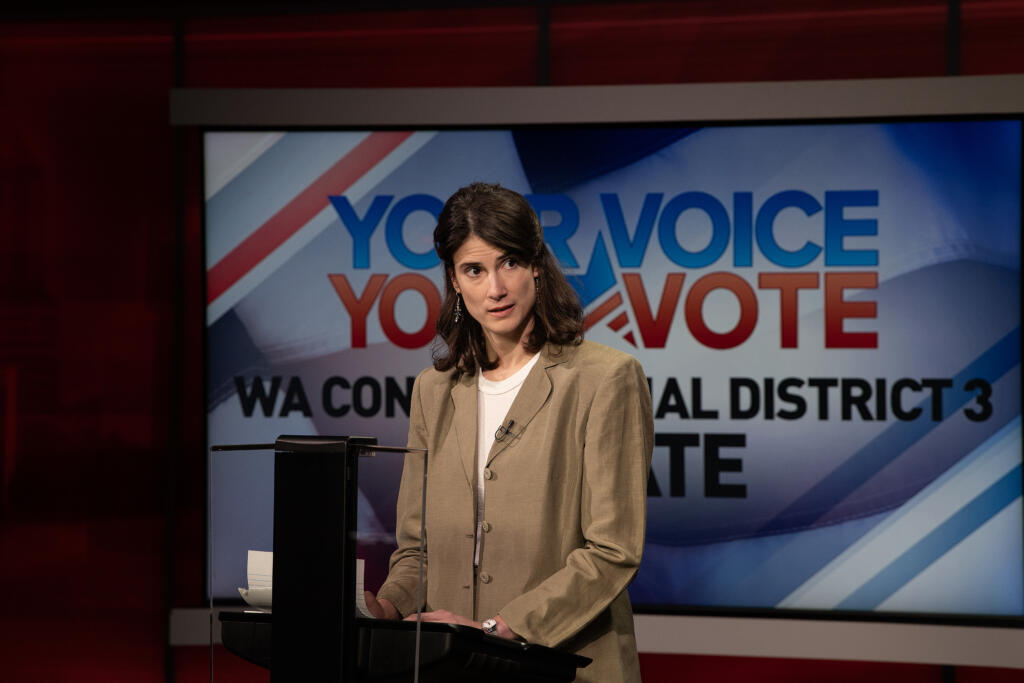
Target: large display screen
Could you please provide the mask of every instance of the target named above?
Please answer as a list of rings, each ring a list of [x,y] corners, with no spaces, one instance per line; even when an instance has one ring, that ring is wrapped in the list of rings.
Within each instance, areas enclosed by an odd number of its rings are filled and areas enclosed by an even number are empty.
[[[524,127],[507,130],[213,131],[204,133],[209,444],[268,442],[280,434],[371,434],[386,444],[405,444],[412,379],[429,364],[444,272],[432,248],[432,231],[445,198],[472,180],[499,182],[526,195],[541,217],[547,243],[584,303],[586,338],[635,354],[648,373],[653,398],[656,436],[649,490],[645,559],[629,593],[638,608],[769,608],[962,615],[1024,615],[1020,314],[1022,121],[984,120],[671,127]],[[210,594],[229,599],[244,582],[246,549],[270,549],[272,471],[212,463]],[[400,469],[391,461],[369,464],[360,481],[360,535],[388,542]],[[384,576],[386,552],[368,559],[368,577]]]

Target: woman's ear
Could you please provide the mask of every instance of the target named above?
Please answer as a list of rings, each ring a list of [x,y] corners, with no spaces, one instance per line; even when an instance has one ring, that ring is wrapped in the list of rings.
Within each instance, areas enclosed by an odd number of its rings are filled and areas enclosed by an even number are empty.
[[[445,268],[446,275],[449,279],[454,290],[459,294],[462,294],[460,289],[453,269],[447,267],[447,264]]]

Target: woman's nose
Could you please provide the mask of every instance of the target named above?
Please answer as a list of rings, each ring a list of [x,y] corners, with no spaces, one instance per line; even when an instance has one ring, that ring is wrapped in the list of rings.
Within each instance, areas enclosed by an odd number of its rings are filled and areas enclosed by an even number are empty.
[[[504,281],[500,273],[494,272],[489,279],[489,283],[488,296],[493,299],[498,299],[502,298],[506,295],[507,291]]]

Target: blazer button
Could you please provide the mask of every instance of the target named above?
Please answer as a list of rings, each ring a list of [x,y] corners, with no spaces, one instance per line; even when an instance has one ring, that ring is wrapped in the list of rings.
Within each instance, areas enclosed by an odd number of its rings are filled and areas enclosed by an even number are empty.
[[[489,532],[492,528],[491,524],[487,521],[483,521],[481,525],[481,528],[484,533]]]
[[[485,584],[489,584],[492,578],[490,574],[486,572],[480,572],[478,575],[479,580]]]
[[[494,476],[493,472],[488,468],[483,469],[483,476],[485,480],[491,480]]]

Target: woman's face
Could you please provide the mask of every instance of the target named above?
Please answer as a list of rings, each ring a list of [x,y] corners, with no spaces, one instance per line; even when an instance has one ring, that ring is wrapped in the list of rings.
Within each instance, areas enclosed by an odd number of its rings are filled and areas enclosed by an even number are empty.
[[[532,313],[536,298],[534,279],[538,271],[475,235],[470,235],[454,254],[453,287],[462,295],[465,311],[481,325],[489,347],[504,346],[511,342],[517,343],[531,331],[533,320]]]

